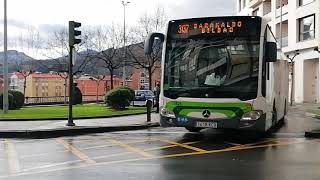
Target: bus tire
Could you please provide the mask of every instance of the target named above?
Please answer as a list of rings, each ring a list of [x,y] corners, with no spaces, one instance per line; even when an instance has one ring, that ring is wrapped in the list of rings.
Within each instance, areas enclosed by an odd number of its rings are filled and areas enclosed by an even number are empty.
[[[287,114],[287,101],[285,100],[284,114],[285,117]]]
[[[277,111],[275,107],[275,103],[273,106],[272,117],[272,124],[276,124],[277,120]]]
[[[195,127],[191,127],[187,126],[189,127],[185,127],[188,131],[193,132],[201,132],[199,131],[203,129],[204,128]]]
[[[287,108],[286,99],[285,101],[284,108],[283,117],[279,120],[284,122],[286,118],[285,118],[287,114]]]

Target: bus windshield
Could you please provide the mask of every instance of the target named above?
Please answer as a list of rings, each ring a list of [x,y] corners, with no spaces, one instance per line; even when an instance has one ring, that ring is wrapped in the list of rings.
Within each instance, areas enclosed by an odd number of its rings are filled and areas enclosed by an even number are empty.
[[[174,36],[168,36],[166,47],[164,82],[163,86],[164,90],[164,96],[173,99],[180,97],[207,98],[237,98],[243,100],[255,99],[257,95],[258,83],[259,55],[259,35],[254,37],[226,36],[203,36],[197,34],[193,36],[189,35],[185,38],[174,38]]]

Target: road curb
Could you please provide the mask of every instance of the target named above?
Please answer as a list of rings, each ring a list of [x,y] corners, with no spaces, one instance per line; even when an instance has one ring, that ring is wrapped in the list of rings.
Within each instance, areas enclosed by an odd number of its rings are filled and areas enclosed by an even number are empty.
[[[316,132],[308,131],[306,132],[305,133],[305,137],[310,138],[320,138],[320,132]]]
[[[72,119],[76,120],[93,119],[111,118],[118,117],[130,116],[137,115],[148,114],[146,113],[148,112],[139,112],[141,113],[127,114],[122,114],[107,116],[88,117],[75,117]],[[23,121],[44,121],[48,120],[46,121],[61,120],[68,120],[68,118],[46,118],[42,119],[0,119],[0,123],[2,121],[6,122]]]
[[[0,131],[0,138],[13,138],[38,139],[53,138],[65,136],[72,136],[89,134],[96,133],[103,133],[107,132],[124,131],[136,130],[147,129],[153,127],[158,127],[161,125],[158,123],[148,123],[144,124],[140,124],[125,126],[115,126],[93,127],[70,127],[53,129],[31,130],[23,130],[9,131],[11,130],[5,131]]]

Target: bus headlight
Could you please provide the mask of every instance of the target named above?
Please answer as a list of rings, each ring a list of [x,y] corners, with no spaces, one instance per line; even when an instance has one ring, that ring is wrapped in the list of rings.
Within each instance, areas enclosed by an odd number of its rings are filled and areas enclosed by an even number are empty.
[[[169,118],[176,118],[176,117],[173,111],[170,110],[165,108],[162,108],[160,112],[161,115]]]
[[[263,111],[259,110],[254,110],[256,111],[251,111],[243,114],[242,119],[241,117],[241,121],[254,121],[259,119],[263,113]]]

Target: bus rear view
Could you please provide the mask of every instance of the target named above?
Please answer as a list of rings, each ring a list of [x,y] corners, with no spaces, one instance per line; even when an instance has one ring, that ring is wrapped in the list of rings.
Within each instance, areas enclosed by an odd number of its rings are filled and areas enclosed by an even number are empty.
[[[242,129],[258,131],[266,131],[285,115],[284,111],[286,107],[286,98],[277,98],[274,91],[275,83],[274,78],[286,80],[285,72],[275,75],[276,69],[285,68],[278,59],[275,40],[270,30],[260,17],[248,17],[218,17],[175,20],[169,22],[167,34],[159,37],[164,41],[162,64],[162,76],[160,102],[160,121],[162,126],[173,126],[184,127],[190,131],[198,131],[204,128],[235,129]],[[151,36],[146,42],[146,50],[154,37]],[[282,95],[287,97],[287,88],[282,88]]]

